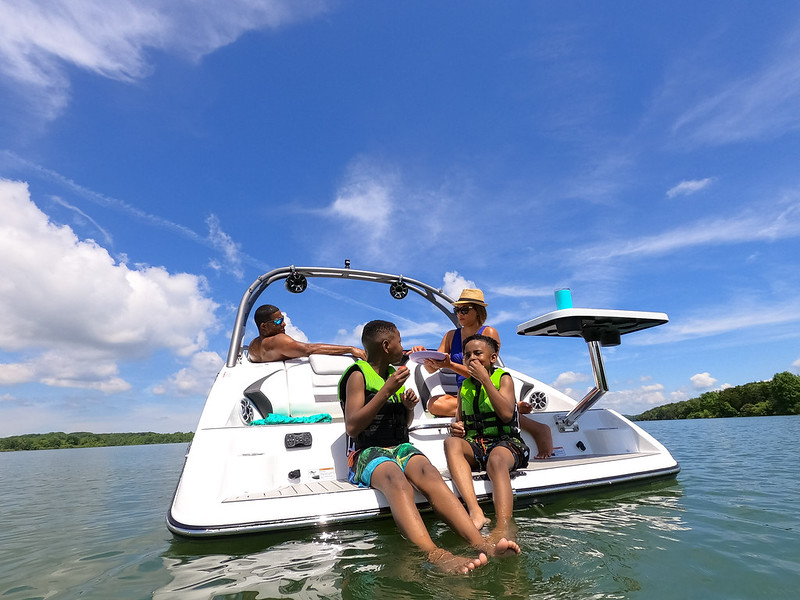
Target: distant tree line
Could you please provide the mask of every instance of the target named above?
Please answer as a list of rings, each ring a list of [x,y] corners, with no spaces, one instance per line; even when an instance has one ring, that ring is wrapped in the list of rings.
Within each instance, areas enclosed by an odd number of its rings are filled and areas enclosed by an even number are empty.
[[[0,451],[36,450],[45,449],[78,448],[116,446],[181,443],[189,443],[192,439],[193,433],[183,433],[179,432],[167,434],[150,432],[128,433],[110,433],[98,434],[87,432],[64,433],[59,431],[43,434],[29,434],[0,438]]]
[[[690,400],[664,405],[648,410],[637,416],[631,417],[635,420],[663,420],[752,416],[793,415],[800,414],[800,377],[789,372],[782,372],[774,375],[772,381],[755,382],[720,390],[707,392]]]

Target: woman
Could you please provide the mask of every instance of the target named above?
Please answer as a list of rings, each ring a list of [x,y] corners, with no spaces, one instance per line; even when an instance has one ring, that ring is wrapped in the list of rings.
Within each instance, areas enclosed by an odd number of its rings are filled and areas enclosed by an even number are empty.
[[[425,367],[431,373],[439,369],[447,369],[456,373],[457,381],[459,387],[465,378],[469,376],[468,370],[463,364],[463,356],[462,341],[472,335],[479,333],[494,338],[500,346],[500,340],[498,332],[492,327],[483,325],[487,318],[486,304],[483,293],[480,289],[464,289],[457,301],[453,303],[458,320],[461,327],[447,332],[444,336],[437,350],[448,355],[444,360],[438,361],[429,359],[425,361]],[[450,394],[440,394],[430,398],[427,405],[427,409],[431,414],[442,417],[455,416],[457,404],[457,397]]]
[[[431,373],[443,368],[455,372],[459,389],[462,383],[469,375],[469,371],[463,364],[463,353],[462,342],[470,336],[479,333],[494,338],[500,347],[499,333],[492,327],[484,325],[487,315],[483,292],[479,289],[464,289],[454,305],[460,328],[448,331],[443,338],[437,351],[448,354],[444,360],[438,361],[429,359],[425,361],[425,368]],[[537,447],[536,459],[546,459],[553,455],[553,442],[550,427],[528,418],[519,418],[520,427],[532,436]],[[431,414],[441,417],[455,417],[458,401],[457,395],[445,394],[431,396],[426,408]],[[518,402],[519,415],[528,414],[533,410],[528,402]],[[414,347],[411,351],[424,350],[424,347]]]

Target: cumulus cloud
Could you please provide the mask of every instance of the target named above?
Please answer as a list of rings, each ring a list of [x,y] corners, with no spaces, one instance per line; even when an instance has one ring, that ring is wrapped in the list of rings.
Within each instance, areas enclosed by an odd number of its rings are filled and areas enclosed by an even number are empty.
[[[713,182],[715,178],[706,178],[701,180],[687,180],[682,182],[668,190],[666,194],[668,198],[673,198],[682,195],[689,195],[697,192],[705,188]]]
[[[339,190],[330,210],[333,215],[342,219],[362,226],[372,239],[382,239],[389,227],[389,220],[395,201],[393,193],[397,183],[395,176],[385,171],[378,169],[361,159],[349,168],[346,180]]]
[[[590,377],[586,374],[573,372],[574,371],[568,371],[560,374],[552,385],[558,389],[563,389],[572,386],[574,383],[579,382],[588,381]]]
[[[361,337],[363,330],[364,324],[359,324],[351,330],[348,330],[343,328],[338,330],[335,343],[340,345],[353,346],[358,348],[362,347]]]
[[[308,338],[306,334],[299,328],[293,324],[290,317],[284,312],[283,313],[285,320],[285,333],[294,339],[301,342],[306,343],[308,342]]]
[[[15,384],[37,381],[49,386],[74,387],[112,392],[127,390],[130,385],[119,376],[118,362],[122,360],[146,358],[163,349],[185,358],[203,349],[207,341],[205,332],[217,325],[214,313],[218,306],[208,297],[204,278],[189,274],[171,274],[161,267],[141,265],[132,268],[114,261],[105,249],[92,240],[80,240],[70,228],[53,223],[32,201],[26,184],[0,179],[0,272],[4,273],[0,281],[0,348],[12,359],[0,365],[0,382]]]
[[[457,299],[463,290],[467,288],[473,289],[477,288],[475,282],[460,275],[456,271],[446,272],[443,281],[443,292],[452,298]]]
[[[694,374],[690,379],[690,380],[694,389],[701,390],[711,389],[717,382],[718,380],[712,377],[708,372]]]
[[[189,0],[73,0],[69,2],[50,2],[43,0],[6,0],[0,4],[0,72],[9,85],[25,95],[45,119],[55,118],[69,101],[69,69],[78,69],[121,81],[133,81],[147,76],[153,70],[147,55],[154,50],[175,54],[193,61],[234,41],[245,32],[265,28],[276,28],[324,12],[327,3],[323,0],[274,0],[270,2],[254,2],[247,0],[210,0],[200,3]]]
[[[604,396],[602,401],[604,405],[614,409],[623,414],[631,415],[635,415],[654,407],[667,403],[664,393],[664,386],[660,384],[651,384],[628,390],[610,391]]]
[[[165,395],[181,397],[205,394],[211,386],[215,377],[223,363],[223,359],[216,352],[208,351],[203,351],[195,354],[190,358],[189,365],[172,375],[168,380],[153,387],[153,393],[157,395]]]

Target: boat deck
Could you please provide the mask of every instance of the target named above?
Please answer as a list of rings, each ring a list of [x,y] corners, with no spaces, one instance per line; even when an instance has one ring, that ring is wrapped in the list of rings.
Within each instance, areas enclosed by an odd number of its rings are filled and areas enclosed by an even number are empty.
[[[236,502],[326,494],[334,494],[357,491],[362,488],[342,480],[322,480],[314,482],[301,483],[284,486],[268,492],[247,494],[225,498],[223,503]],[[577,458],[573,457],[552,457],[546,460],[531,460],[527,468],[518,470],[514,474],[514,478],[538,471],[562,467],[567,463],[571,466],[579,466],[621,460],[627,460],[659,454],[656,452],[636,452],[612,455],[588,455]],[[473,479],[485,479],[485,472],[475,472]],[[449,473],[445,471],[441,473],[446,482],[450,480]]]

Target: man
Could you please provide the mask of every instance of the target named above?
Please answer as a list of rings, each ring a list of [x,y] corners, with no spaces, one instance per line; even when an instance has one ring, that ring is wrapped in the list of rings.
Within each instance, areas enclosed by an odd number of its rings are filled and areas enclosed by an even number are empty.
[[[285,318],[279,309],[272,305],[264,305],[255,310],[254,319],[260,334],[249,345],[249,357],[252,362],[270,362],[308,356],[312,354],[341,355],[349,354],[358,359],[367,359],[364,350],[350,346],[346,346],[318,343],[304,343],[295,340],[285,333]]]

